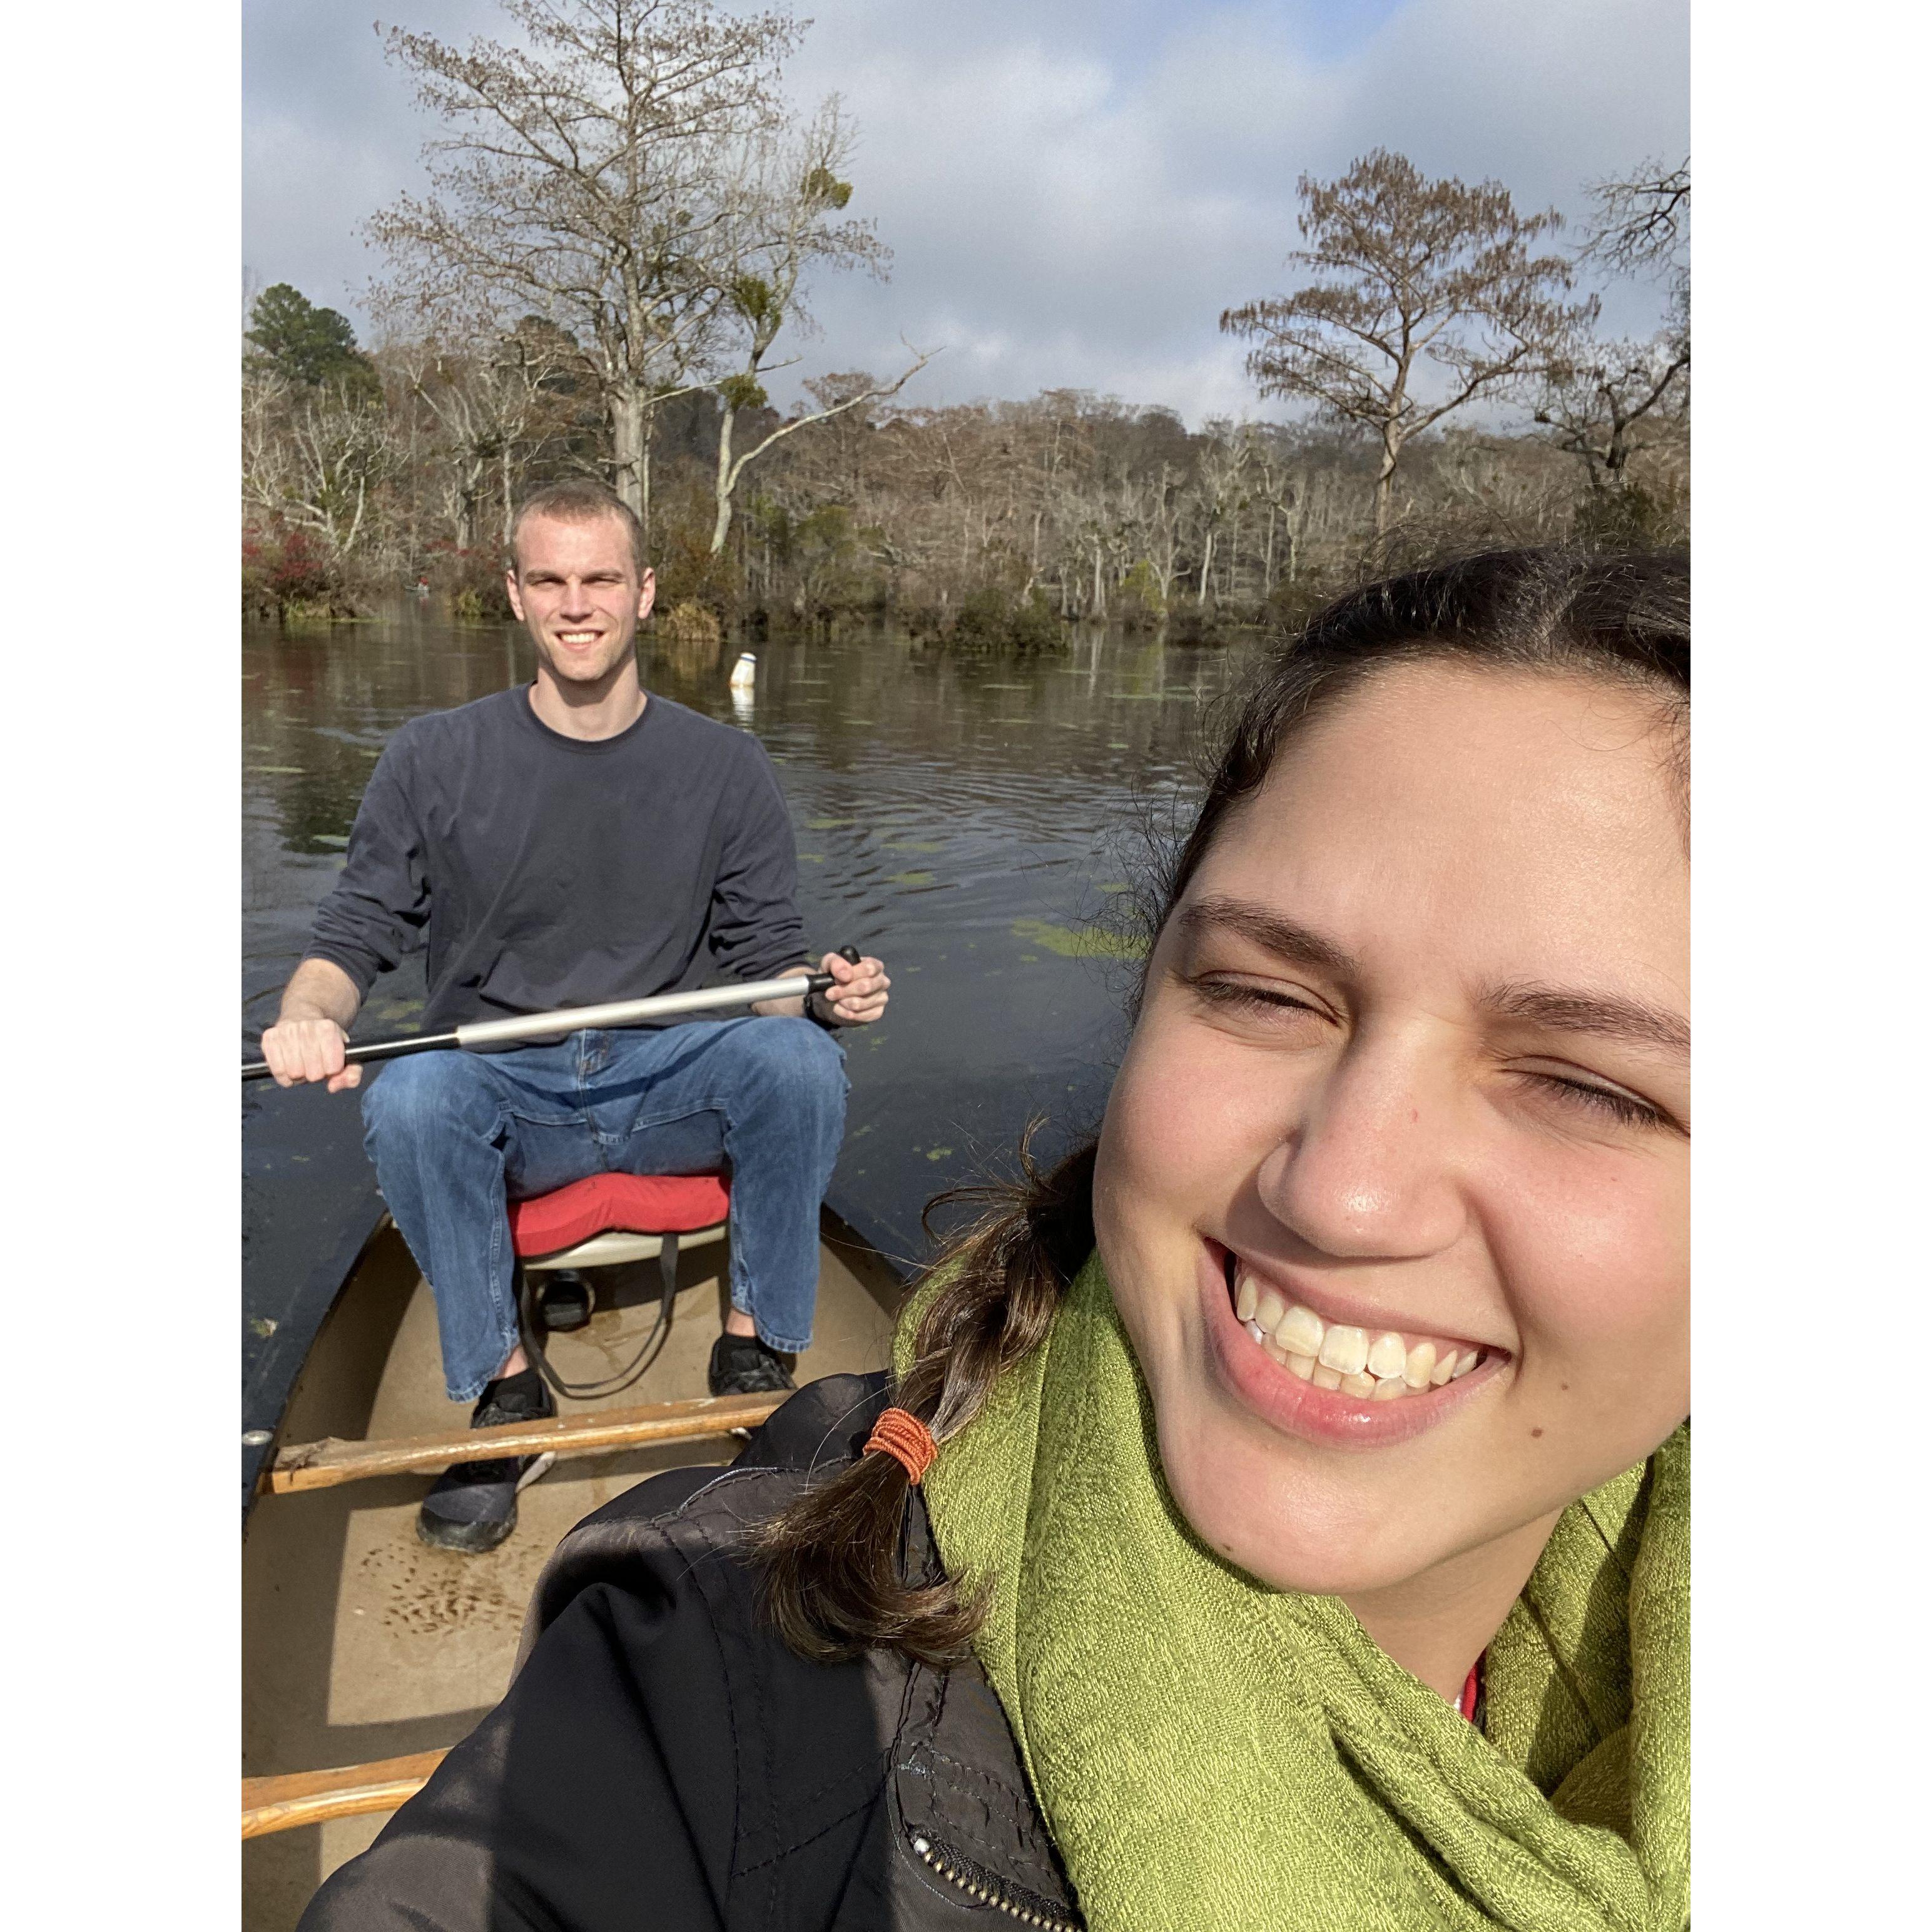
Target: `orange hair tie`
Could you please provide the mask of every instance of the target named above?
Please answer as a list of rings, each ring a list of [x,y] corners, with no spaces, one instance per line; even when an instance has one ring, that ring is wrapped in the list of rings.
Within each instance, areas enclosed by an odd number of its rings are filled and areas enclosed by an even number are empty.
[[[909,1411],[893,1406],[880,1414],[861,1454],[882,1453],[890,1456],[904,1467],[911,1485],[918,1486],[937,1455],[937,1445],[927,1426]]]

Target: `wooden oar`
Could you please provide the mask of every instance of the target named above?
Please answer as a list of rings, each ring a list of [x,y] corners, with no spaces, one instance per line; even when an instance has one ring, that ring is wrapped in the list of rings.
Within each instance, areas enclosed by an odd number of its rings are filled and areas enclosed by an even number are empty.
[[[346,1064],[361,1064],[436,1049],[478,1048],[512,1043],[592,1028],[618,1028],[680,1014],[793,998],[803,998],[830,989],[836,982],[830,974],[812,973],[727,987],[712,988],[460,1025],[452,1031],[433,1035],[416,1035],[350,1046],[344,1054]],[[273,1077],[266,1061],[243,1064],[241,1078],[244,1082]],[[856,964],[860,956],[850,946],[840,949],[840,956]]]

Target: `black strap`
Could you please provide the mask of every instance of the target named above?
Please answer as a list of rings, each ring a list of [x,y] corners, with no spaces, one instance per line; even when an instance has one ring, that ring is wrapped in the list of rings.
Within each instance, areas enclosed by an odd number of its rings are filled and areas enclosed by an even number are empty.
[[[657,1318],[631,1364],[604,1382],[574,1384],[564,1381],[550,1364],[539,1337],[540,1325],[534,1318],[534,1292],[527,1273],[518,1262],[514,1271],[520,1328],[524,1346],[544,1382],[557,1394],[576,1400],[596,1400],[622,1392],[642,1377],[668,1337],[676,1296],[680,1235],[672,1232],[660,1238],[661,1298]]]
[[[659,1260],[661,1280],[661,1299],[658,1324],[667,1329],[672,1318],[676,1294],[680,1235],[674,1232],[661,1234]]]

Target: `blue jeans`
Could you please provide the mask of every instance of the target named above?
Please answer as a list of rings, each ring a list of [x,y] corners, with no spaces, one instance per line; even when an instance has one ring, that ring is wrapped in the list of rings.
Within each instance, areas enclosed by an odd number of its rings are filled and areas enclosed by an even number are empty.
[[[648,1030],[578,1032],[558,1044],[482,1054],[452,1048],[400,1058],[381,1071],[363,1099],[365,1140],[386,1204],[434,1293],[446,1387],[452,1400],[474,1400],[519,1340],[506,1200],[539,1196],[599,1172],[674,1174],[728,1169],[731,1177],[730,1285],[733,1308],[750,1316],[768,1347],[791,1354],[810,1344],[818,1271],[818,1210],[841,1144],[847,1088],[842,1048],[830,1035],[803,1018],[751,1016]]]

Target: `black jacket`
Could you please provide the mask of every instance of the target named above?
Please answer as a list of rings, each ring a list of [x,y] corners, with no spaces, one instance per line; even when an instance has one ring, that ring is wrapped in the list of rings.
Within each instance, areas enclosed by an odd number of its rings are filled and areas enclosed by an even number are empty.
[[[1072,1929],[1082,1922],[998,1700],[976,1666],[937,1672],[886,1651],[831,1666],[806,1662],[786,1648],[760,1609],[759,1570],[741,1547],[744,1530],[857,1454],[884,1402],[883,1376],[819,1381],[785,1402],[728,1469],[679,1469],[647,1480],[587,1519],[562,1542],[540,1580],[525,1631],[524,1660],[503,1700],[393,1820],[368,1852],[338,1871],[308,1907],[300,1932],[915,1932],[1010,1924]],[[938,1562],[916,1492],[901,1553],[905,1574],[931,1579]]]

